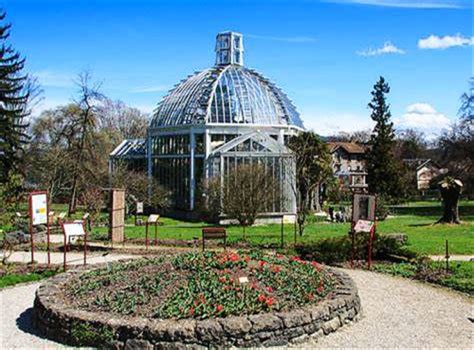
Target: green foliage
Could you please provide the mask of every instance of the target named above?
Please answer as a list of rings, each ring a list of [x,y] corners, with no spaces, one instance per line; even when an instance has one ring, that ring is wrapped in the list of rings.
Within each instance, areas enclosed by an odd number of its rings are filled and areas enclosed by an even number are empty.
[[[8,273],[0,277],[0,289],[4,288],[8,286],[12,286],[21,283],[36,281],[46,278],[52,277],[60,271],[57,270],[47,270],[40,272],[32,272],[24,274],[12,273]]]
[[[124,263],[116,263],[107,268],[98,269],[79,276],[78,279],[69,284],[67,294],[83,308],[112,312],[118,314],[162,318],[203,318],[233,315],[252,314],[270,310],[287,310],[295,307],[317,302],[328,295],[332,289],[332,280],[318,263],[302,261],[296,257],[287,257],[280,255],[268,256],[259,251],[247,253],[221,252],[208,252],[201,253],[188,253],[165,259],[145,259]],[[240,282],[238,277],[248,277],[248,282]],[[92,335],[82,329],[83,336],[91,338]]]
[[[11,24],[4,24],[6,13],[1,9],[0,14],[0,87],[0,155],[0,183],[4,183],[9,181],[11,176],[21,172],[21,168],[24,151],[24,147],[28,140],[27,130],[29,125],[24,121],[29,114],[28,107],[28,103],[33,96],[30,95],[28,81],[28,77],[24,71],[25,65],[25,61],[13,48],[8,42]]]
[[[296,162],[296,186],[293,190],[296,195],[297,201],[297,219],[300,237],[303,235],[306,218],[310,210],[311,195],[316,190],[318,194],[321,184],[332,180],[332,170],[331,165],[332,159],[327,144],[320,139],[320,137],[313,132],[303,132],[291,137],[288,142],[288,146],[293,152]],[[319,203],[319,196],[316,197],[314,202]]]
[[[393,152],[395,143],[395,138],[393,126],[391,120],[390,106],[387,104],[385,95],[389,93],[390,89],[384,78],[380,77],[379,81],[374,85],[374,89],[371,93],[372,99],[368,106],[371,110],[371,118],[376,124],[372,133],[367,154],[367,170],[368,174],[367,179],[370,193],[382,195],[387,200],[391,200],[399,198],[403,196],[400,173],[401,165],[396,159]]]
[[[97,327],[87,322],[82,322],[74,321],[71,325],[71,331],[72,339],[74,343],[82,346],[89,345],[91,346],[100,344],[102,346],[109,344],[114,340],[114,334],[112,330],[104,326]]]
[[[296,252],[303,258],[308,259],[313,259],[327,264],[342,263],[350,260],[352,253],[352,244],[351,237],[348,235],[343,237],[324,239],[313,243],[299,244],[295,247]],[[408,259],[416,258],[416,254],[400,244],[393,238],[381,235],[376,235],[373,245],[373,258],[383,260],[391,260],[395,257],[405,257]],[[366,260],[368,252],[368,234],[357,234],[355,242],[355,260]]]
[[[449,263],[449,270],[446,272],[446,266],[444,261],[433,261],[421,259],[412,263],[378,263],[373,266],[373,271],[385,273],[397,276],[416,279],[440,285],[469,294],[474,295],[474,279],[472,278],[474,274],[474,262],[467,261],[463,262],[457,261]]]
[[[0,183],[0,228],[3,228],[4,230],[8,230],[12,228],[14,224],[15,213],[18,209],[22,193],[21,190],[22,190],[23,178],[21,175],[11,172],[10,175],[6,181]]]

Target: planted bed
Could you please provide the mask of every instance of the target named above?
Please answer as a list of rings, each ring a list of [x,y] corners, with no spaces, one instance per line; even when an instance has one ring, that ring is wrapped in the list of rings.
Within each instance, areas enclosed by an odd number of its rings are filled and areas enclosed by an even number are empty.
[[[173,255],[115,263],[90,270],[76,270],[54,277],[39,288],[35,304],[35,319],[37,326],[49,336],[57,340],[76,345],[109,346],[128,348],[135,346],[147,348],[177,346],[232,346],[286,345],[289,341],[303,341],[311,335],[327,334],[355,318],[361,308],[355,285],[346,275],[324,267],[316,262],[303,261],[298,258],[279,255],[265,255],[261,253],[206,252]]]

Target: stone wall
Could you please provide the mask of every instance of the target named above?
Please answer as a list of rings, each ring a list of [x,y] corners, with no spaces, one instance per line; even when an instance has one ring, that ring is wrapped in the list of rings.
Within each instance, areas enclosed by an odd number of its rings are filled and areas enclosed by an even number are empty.
[[[34,326],[49,338],[72,345],[107,347],[118,349],[155,349],[215,347],[227,347],[232,346],[245,347],[286,345],[290,343],[301,343],[312,337],[317,338],[335,331],[340,327],[357,319],[361,307],[357,289],[353,281],[344,273],[329,268],[329,272],[334,276],[336,283],[332,297],[317,304],[286,312],[279,312],[201,320],[184,319],[180,320],[163,320],[111,315],[107,313],[91,312],[74,309],[67,305],[62,298],[61,286],[65,284],[76,274],[84,272],[83,268],[53,277],[41,285],[36,293],[33,316]]]

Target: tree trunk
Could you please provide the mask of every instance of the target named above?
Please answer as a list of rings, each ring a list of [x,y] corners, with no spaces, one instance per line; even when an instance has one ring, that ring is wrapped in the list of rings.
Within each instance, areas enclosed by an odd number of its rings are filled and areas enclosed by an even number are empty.
[[[453,187],[447,187],[446,188],[440,187],[440,191],[443,202],[443,216],[439,219],[437,223],[454,223],[459,224],[460,222],[459,217],[458,204],[461,191],[459,187]]]
[[[68,209],[68,216],[70,216],[76,212],[76,201],[77,183],[77,178],[74,178],[72,187],[71,191],[71,195],[69,204]]]

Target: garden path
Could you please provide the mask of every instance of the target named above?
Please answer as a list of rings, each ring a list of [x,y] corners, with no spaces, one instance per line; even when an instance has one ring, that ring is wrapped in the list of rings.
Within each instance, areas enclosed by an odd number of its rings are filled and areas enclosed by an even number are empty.
[[[472,348],[474,331],[474,299],[446,289],[407,279],[359,270],[345,270],[354,280],[358,287],[363,310],[362,319],[350,326],[344,327],[326,337],[321,338],[315,343],[309,342],[303,347],[338,348],[450,348]]]
[[[87,254],[87,264],[93,264],[104,263],[119,260],[140,257],[136,255],[122,254],[110,254],[104,255],[104,253],[97,253],[91,252]],[[31,260],[31,252],[26,252],[16,251],[8,258],[8,262],[29,263]],[[79,265],[83,264],[83,252],[67,252],[67,265]],[[63,264],[63,252],[51,252],[51,264]],[[39,264],[47,264],[47,253],[38,251],[34,253],[34,258]],[[0,258],[3,257],[3,253],[0,253]]]
[[[358,285],[363,309],[363,316],[360,321],[350,326],[345,327],[315,343],[311,342],[301,345],[305,347],[372,347],[433,347],[468,348],[472,347],[474,324],[467,317],[473,317],[474,304],[473,299],[451,291],[410,280],[359,270],[346,270]],[[12,287],[8,287],[0,291],[0,349],[23,348],[48,349],[63,348],[60,344],[41,338],[31,326],[30,320],[35,291],[40,283],[36,282]]]

